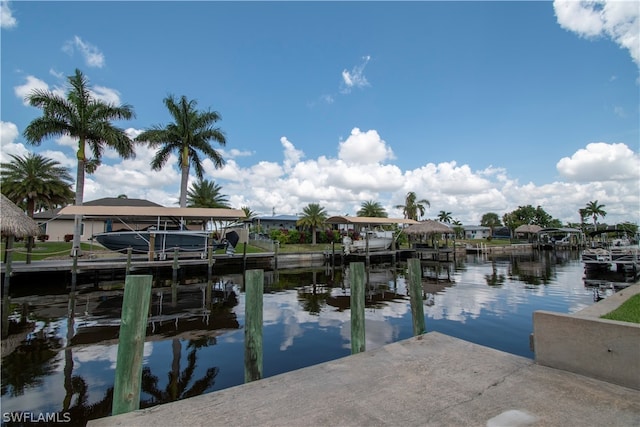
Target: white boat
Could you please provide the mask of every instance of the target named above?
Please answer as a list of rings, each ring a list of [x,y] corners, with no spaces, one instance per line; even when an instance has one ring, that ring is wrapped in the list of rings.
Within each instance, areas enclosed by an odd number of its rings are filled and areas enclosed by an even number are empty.
[[[343,249],[345,254],[361,252],[367,252],[367,246],[369,251],[380,251],[389,249],[393,241],[393,231],[367,231],[362,233],[361,234],[361,239],[353,241],[350,237],[346,236],[343,239]]]

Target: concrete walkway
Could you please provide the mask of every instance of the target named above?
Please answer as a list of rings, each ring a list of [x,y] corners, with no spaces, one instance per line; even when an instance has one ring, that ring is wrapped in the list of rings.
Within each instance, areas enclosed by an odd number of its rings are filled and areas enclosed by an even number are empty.
[[[378,349],[279,375],[251,383],[148,409],[89,422],[89,426],[381,426],[576,426],[640,426],[640,392],[627,388],[535,364],[532,360],[470,343],[435,332],[388,345]]]

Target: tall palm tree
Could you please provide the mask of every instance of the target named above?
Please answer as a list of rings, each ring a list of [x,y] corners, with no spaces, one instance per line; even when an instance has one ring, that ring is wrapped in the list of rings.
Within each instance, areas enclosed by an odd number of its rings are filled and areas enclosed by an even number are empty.
[[[444,223],[448,223],[447,224],[451,223],[452,219],[451,212],[447,212],[443,210],[441,210],[438,215],[438,220]]]
[[[362,202],[360,210],[355,214],[360,217],[382,217],[386,218],[388,215],[384,208],[380,204],[379,202],[375,202],[373,200]]]
[[[206,179],[200,179],[189,188],[187,195],[187,207],[208,208],[229,208],[229,203],[226,195],[221,194],[222,187],[213,181],[209,181]]]
[[[207,158],[212,160],[216,168],[221,168],[224,164],[224,160],[219,152],[211,146],[210,141],[218,142],[223,147],[226,143],[226,139],[222,130],[214,125],[221,117],[218,112],[212,111],[201,112],[196,109],[197,101],[188,99],[183,95],[179,100],[171,95],[164,99],[164,103],[175,122],[163,126],[157,125],[139,135],[135,141],[147,142],[151,148],[159,148],[151,163],[152,170],[160,170],[167,162],[171,153],[176,152],[178,156],[181,173],[180,198],[180,207],[186,207],[190,166],[194,167],[197,177],[203,180],[203,173],[201,153]]]
[[[425,211],[425,205],[430,207],[430,202],[426,199],[417,200],[416,192],[408,192],[405,198],[405,205],[397,205],[396,208],[400,208],[403,210],[404,218],[409,219],[417,220],[424,215]]]
[[[316,229],[324,225],[326,221],[328,216],[325,210],[325,208],[316,203],[311,203],[303,209],[303,215],[297,222],[298,226],[308,227],[311,229],[312,239],[312,244],[315,245],[316,243]]]
[[[598,204],[598,200],[588,202],[584,210],[585,216],[590,216],[593,218],[594,230],[595,232],[597,229],[597,218],[600,217],[604,218],[606,215],[606,211],[603,209],[606,205]]]
[[[28,143],[39,145],[43,139],[60,136],[69,136],[78,140],[77,159],[77,173],[75,195],[75,205],[83,205],[85,171],[88,163],[90,167],[98,165],[105,147],[113,148],[123,158],[135,157],[133,143],[124,130],[113,125],[111,121],[134,118],[133,108],[127,104],[118,106],[96,99],[91,92],[88,80],[80,70],[76,69],[75,74],[67,78],[70,88],[65,98],[47,90],[34,89],[27,97],[29,105],[43,109],[43,115],[35,119],[25,128],[24,135]],[[73,248],[79,252],[81,232],[81,215],[75,216]],[[87,159],[87,147],[93,155],[93,159]]]
[[[58,162],[38,154],[30,153],[25,156],[10,155],[12,162],[0,164],[0,178],[2,182],[2,192],[8,198],[25,209],[29,217],[33,218],[35,212],[38,208],[45,207],[52,208],[56,206],[63,205],[73,201],[74,194],[71,188],[73,179],[66,167],[61,166]]]

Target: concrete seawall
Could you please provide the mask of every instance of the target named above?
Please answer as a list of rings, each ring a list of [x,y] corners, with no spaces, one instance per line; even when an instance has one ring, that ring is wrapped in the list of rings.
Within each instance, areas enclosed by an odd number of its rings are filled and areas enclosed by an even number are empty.
[[[628,387],[640,390],[640,324],[601,319],[600,316],[611,312],[630,297],[640,293],[640,284],[628,287],[583,310],[571,315],[537,310],[533,315],[534,332],[533,337],[536,362],[545,366],[561,369]]]
[[[201,396],[89,422],[88,426],[145,426],[149,425],[234,426],[456,426],[623,426],[640,425],[640,392],[624,387],[567,372],[538,365],[531,360],[433,332],[373,350]]]

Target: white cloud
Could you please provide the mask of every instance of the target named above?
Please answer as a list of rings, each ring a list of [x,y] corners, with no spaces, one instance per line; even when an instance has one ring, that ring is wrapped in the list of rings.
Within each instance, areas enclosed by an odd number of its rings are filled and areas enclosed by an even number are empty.
[[[17,127],[14,123],[8,122],[0,121],[0,162],[8,162],[12,160],[8,155],[23,156],[29,153],[29,150],[21,143],[16,142],[20,134]]]
[[[45,81],[33,76],[27,75],[25,84],[14,87],[14,92],[16,96],[22,100],[24,105],[29,105],[26,97],[33,92],[33,90],[49,91],[58,96],[66,99],[66,91],[61,87],[55,86],[51,89],[49,85]],[[91,96],[96,99],[110,104],[117,105],[121,105],[120,92],[114,89],[101,86],[92,86],[90,92]],[[52,70],[50,72],[53,76],[60,78],[61,75]]]
[[[86,66],[93,67],[102,68],[105,64],[104,54],[95,46],[83,40],[78,36],[74,36],[72,40],[67,41],[64,45],[62,49],[66,54],[73,55],[76,49],[78,50],[84,58]]]
[[[17,97],[22,100],[23,104],[27,106],[30,104],[26,99],[28,95],[30,95],[34,90],[49,91],[49,85],[44,81],[33,76],[30,75],[26,77],[26,83],[15,87],[14,92]]]
[[[394,206],[404,204],[404,197],[408,191],[414,191],[419,199],[428,199],[431,204],[424,218],[435,218],[440,209],[449,212],[464,224],[478,224],[483,214],[494,211],[500,215],[528,204],[542,206],[549,214],[565,223],[579,221],[577,211],[592,199],[606,205],[607,222],[625,221],[640,222],[638,215],[640,204],[640,156],[624,144],[596,143],[587,145],[570,156],[560,160],[557,167],[562,180],[543,185],[528,183],[522,184],[510,177],[506,169],[490,165],[480,170],[474,170],[468,165],[454,162],[427,163],[410,170],[403,170],[391,163],[382,163],[393,151],[374,129],[364,132],[354,128],[349,138],[338,146],[336,156],[304,159],[304,155],[286,136],[280,140],[283,158],[281,162],[261,161],[243,168],[233,159],[228,159],[224,168],[215,169],[209,160],[204,161],[205,178],[215,180],[234,207],[247,206],[262,215],[299,213],[309,203],[320,203],[330,215],[355,214],[364,200],[378,200],[392,217],[402,217],[402,211]],[[147,199],[166,206],[176,206],[179,195],[180,172],[177,167],[177,158],[173,154],[162,171],[151,171],[150,163],[155,151],[144,145],[136,145],[136,159],[121,160],[111,149],[104,152],[103,165],[94,174],[86,176],[85,201],[125,194],[130,197]],[[75,142],[61,138],[57,142],[74,149],[42,151],[45,155],[70,168],[71,174],[75,176]],[[2,153],[9,152],[6,147],[25,150],[16,140],[19,136],[18,130],[12,123],[2,122]],[[132,138],[140,131],[130,127],[127,132]],[[190,183],[196,178],[192,170]]]
[[[365,164],[379,163],[393,158],[393,151],[387,145],[385,141],[381,139],[377,131],[373,130],[362,132],[358,128],[354,128],[347,140],[340,143],[339,152],[338,157],[348,163]]]
[[[364,75],[364,70],[366,66],[370,59],[370,56],[365,56],[362,63],[353,67],[351,71],[346,70],[346,69],[342,71],[342,75],[341,90],[342,93],[349,93],[353,87],[362,88],[370,85],[365,76]]]
[[[285,137],[281,137],[280,141],[284,149],[284,167],[286,171],[290,171],[304,156],[304,153],[300,150],[296,149],[294,145]]]
[[[121,104],[120,98],[120,94],[117,90],[100,86],[92,86],[92,90],[91,93],[94,98],[110,104],[117,105]]]
[[[588,144],[585,149],[580,149],[570,157],[563,158],[555,165],[562,176],[572,181],[581,182],[634,180],[637,182],[640,178],[640,156],[622,143],[612,144],[599,142]]]
[[[583,37],[590,38],[603,36],[610,38],[622,48],[627,49],[636,65],[640,66],[640,8],[636,1],[603,0],[554,0],[554,7],[558,22],[563,28],[574,32]]]
[[[6,0],[2,0],[0,3],[0,28],[4,29],[8,29],[15,28],[18,24],[16,19],[13,15],[12,11],[9,6],[9,2]]]

